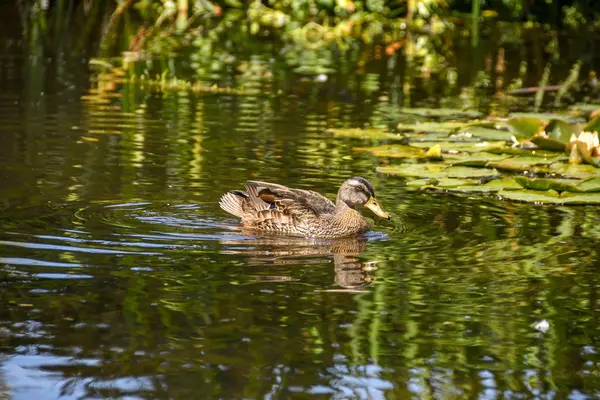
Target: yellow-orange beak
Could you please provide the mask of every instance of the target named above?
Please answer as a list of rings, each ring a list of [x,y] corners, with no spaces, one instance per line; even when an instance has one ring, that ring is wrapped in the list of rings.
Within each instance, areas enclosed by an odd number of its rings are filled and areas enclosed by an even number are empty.
[[[381,207],[377,201],[374,197],[370,197],[370,198],[367,203],[364,204],[365,207],[369,209],[378,216],[385,219],[390,220],[391,220],[391,215],[382,209]]]

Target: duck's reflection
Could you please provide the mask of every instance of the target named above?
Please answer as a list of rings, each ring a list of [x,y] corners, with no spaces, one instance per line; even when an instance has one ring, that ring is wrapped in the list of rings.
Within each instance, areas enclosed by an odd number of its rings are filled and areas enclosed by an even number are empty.
[[[354,237],[335,239],[312,239],[291,237],[263,236],[257,237],[249,236],[242,239],[222,239],[221,243],[226,247],[222,252],[230,254],[242,254],[248,256],[248,263],[258,265],[278,265],[321,264],[324,257],[334,262],[335,283],[345,290],[356,290],[366,287],[374,280],[373,275],[376,261],[364,261],[359,258],[360,254],[367,250],[368,239],[364,237]],[[255,277],[262,281],[290,281],[296,279],[287,276],[270,275]]]

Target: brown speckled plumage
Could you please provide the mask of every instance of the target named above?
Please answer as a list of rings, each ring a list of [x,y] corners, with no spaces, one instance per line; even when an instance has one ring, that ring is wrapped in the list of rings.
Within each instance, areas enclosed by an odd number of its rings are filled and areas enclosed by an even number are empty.
[[[334,238],[354,235],[366,232],[370,228],[369,224],[356,209],[360,204],[368,207],[381,217],[390,219],[389,215],[379,207],[374,197],[374,192],[372,186],[365,178],[355,177],[345,181],[340,188],[335,203],[318,193],[308,190],[288,188],[282,185],[257,181],[249,181],[245,183],[246,191],[232,191],[223,195],[220,201],[221,208],[230,213],[241,218],[244,227],[280,234],[309,237]]]

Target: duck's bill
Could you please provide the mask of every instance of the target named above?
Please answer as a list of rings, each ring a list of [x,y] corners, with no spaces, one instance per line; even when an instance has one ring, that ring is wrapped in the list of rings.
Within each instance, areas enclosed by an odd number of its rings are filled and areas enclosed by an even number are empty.
[[[391,220],[391,215],[382,209],[378,202],[377,201],[374,197],[370,197],[368,201],[364,206],[369,209],[378,216],[385,219]]]

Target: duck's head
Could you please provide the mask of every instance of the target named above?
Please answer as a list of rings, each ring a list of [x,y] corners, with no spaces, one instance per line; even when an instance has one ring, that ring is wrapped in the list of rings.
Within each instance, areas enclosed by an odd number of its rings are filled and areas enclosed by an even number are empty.
[[[337,197],[337,202],[343,202],[350,207],[354,209],[362,205],[374,212],[378,216],[390,220],[392,216],[383,210],[375,198],[374,190],[369,181],[361,177],[353,177],[346,180],[339,189]]]

